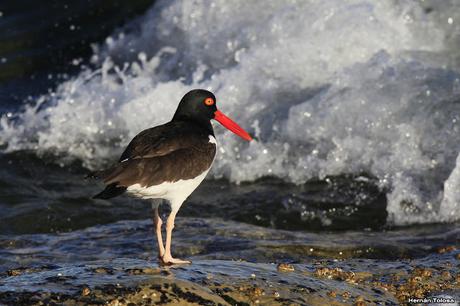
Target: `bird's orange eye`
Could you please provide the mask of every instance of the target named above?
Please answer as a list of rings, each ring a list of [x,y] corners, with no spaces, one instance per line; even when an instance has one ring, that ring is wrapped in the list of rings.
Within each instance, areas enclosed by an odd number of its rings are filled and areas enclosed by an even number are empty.
[[[209,97],[204,100],[205,105],[210,106],[212,106],[214,104],[214,100],[211,98]]]

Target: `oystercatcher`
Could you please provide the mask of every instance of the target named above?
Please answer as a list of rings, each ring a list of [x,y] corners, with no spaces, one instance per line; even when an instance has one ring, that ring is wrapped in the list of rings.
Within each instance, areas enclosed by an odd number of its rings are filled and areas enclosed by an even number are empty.
[[[171,208],[171,212],[166,222],[166,240],[164,246],[162,236],[162,221],[159,215],[157,202],[152,203],[153,221],[157,237],[159,257],[163,264],[182,264],[191,262],[173,258],[171,254],[171,248],[172,232],[176,215],[182,204],[203,180],[210,169],[216,153],[216,141],[210,119],[215,119],[229,130],[248,141],[252,140],[251,136],[233,121],[217,109],[215,95],[207,90],[197,89],[189,92],[182,98],[171,121],[165,124],[144,130],[134,137],[122,154],[117,164],[108,169],[93,173],[89,176],[101,179],[106,185],[105,189],[93,197],[97,199],[108,199],[125,193],[144,199],[165,199],[169,201]]]

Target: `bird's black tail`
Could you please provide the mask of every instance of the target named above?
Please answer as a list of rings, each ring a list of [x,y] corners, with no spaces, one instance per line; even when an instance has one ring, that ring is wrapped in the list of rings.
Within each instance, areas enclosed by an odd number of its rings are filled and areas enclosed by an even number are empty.
[[[107,185],[105,189],[101,192],[92,197],[94,199],[109,199],[120,195],[124,193],[127,189],[127,187],[123,186],[117,186],[117,183],[114,183]]]

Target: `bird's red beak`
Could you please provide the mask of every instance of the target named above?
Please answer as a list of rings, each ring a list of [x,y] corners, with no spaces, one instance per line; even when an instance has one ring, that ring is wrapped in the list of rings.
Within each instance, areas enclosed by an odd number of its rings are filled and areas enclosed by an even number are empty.
[[[229,130],[231,131],[242,138],[248,141],[252,141],[252,138],[247,132],[231,119],[218,110],[217,109],[214,113],[215,117],[213,118],[216,120]]]

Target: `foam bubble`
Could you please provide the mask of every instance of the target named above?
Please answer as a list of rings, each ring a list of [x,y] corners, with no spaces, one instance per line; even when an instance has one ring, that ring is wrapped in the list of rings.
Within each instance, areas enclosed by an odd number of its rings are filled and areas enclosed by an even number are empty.
[[[220,1],[158,1],[146,15],[127,26],[127,33],[114,33],[104,45],[96,48],[93,60],[99,69],[82,71],[78,76],[61,84],[53,95],[43,97],[13,118],[2,117],[0,139],[10,151],[27,148],[39,151],[54,150],[82,159],[88,167],[99,166],[102,160],[115,159],[130,139],[141,130],[170,120],[180,98],[189,90],[197,87],[211,89],[217,94],[219,108],[257,136],[258,142],[246,143],[217,126],[216,131],[220,149],[211,175],[236,182],[253,180],[270,174],[298,184],[317,177],[347,173],[367,173],[378,178],[381,187],[388,190],[389,221],[398,224],[458,219],[458,171],[459,115],[460,79],[454,49],[460,28],[445,22],[447,14],[453,20],[460,20],[460,13],[448,9],[456,3],[435,4],[429,9],[416,2],[334,0],[328,1]]]
[[[455,167],[449,177],[444,183],[444,192],[440,212],[441,216],[447,221],[453,221],[458,219],[458,214],[460,203],[460,153],[457,158]]]

